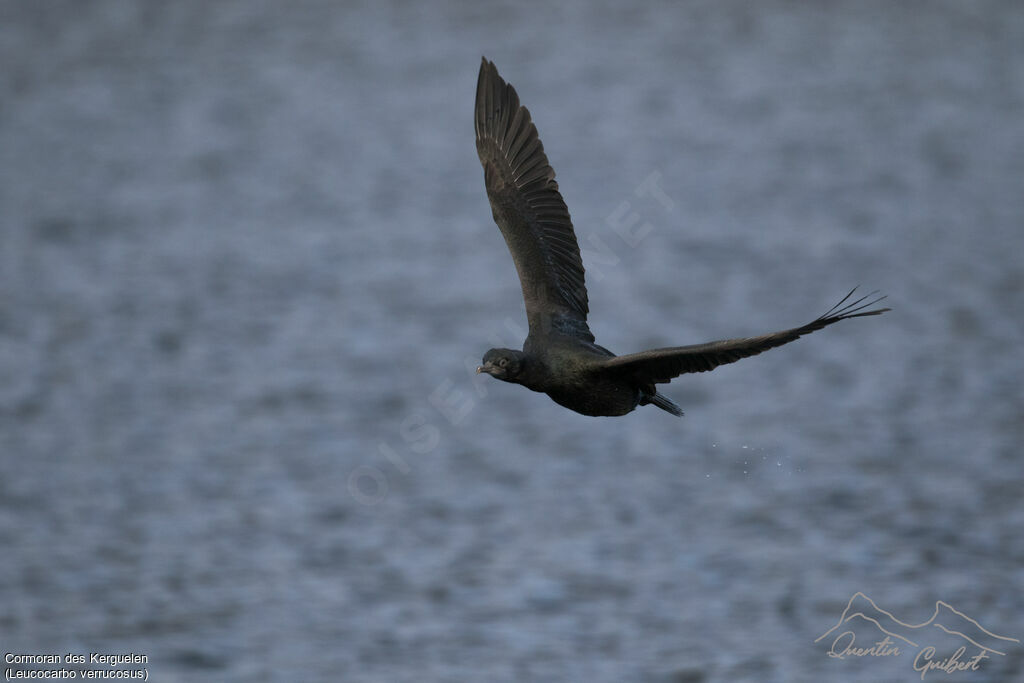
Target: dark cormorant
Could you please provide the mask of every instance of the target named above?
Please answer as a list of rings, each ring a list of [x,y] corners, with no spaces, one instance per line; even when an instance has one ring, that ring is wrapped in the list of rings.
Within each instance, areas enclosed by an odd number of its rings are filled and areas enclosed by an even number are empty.
[[[619,357],[597,344],[587,324],[588,301],[581,258],[570,217],[527,107],[521,106],[516,91],[501,78],[494,64],[484,57],[479,74],[475,106],[476,143],[493,216],[508,245],[520,279],[530,329],[522,350],[489,349],[477,371],[544,393],[566,408],[591,416],[619,416],[633,411],[637,405],[652,404],[679,417],[683,413],[677,404],[657,392],[655,384],[667,383],[680,374],[705,371],[785,344],[844,319],[882,314],[890,308],[866,310],[885,297],[867,301],[870,295],[848,302],[855,289],[819,318],[803,326],[756,337],[725,340],[694,345],[651,350]]]

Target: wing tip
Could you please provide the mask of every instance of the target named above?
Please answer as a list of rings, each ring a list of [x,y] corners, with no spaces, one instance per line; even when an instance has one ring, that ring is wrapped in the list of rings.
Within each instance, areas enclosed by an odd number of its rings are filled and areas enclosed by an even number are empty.
[[[478,89],[489,84],[493,81],[498,89],[502,87],[506,84],[501,77],[493,61],[489,60],[482,54],[480,70],[478,77]]]
[[[512,90],[501,77],[494,63],[482,55],[478,77],[474,110],[474,127],[478,142],[485,137],[492,137],[495,133],[493,127],[495,123],[493,117],[495,107],[500,104],[504,108],[513,109],[518,107],[518,100],[510,103],[504,101],[511,98],[506,91]],[[515,98],[513,89],[511,97]]]
[[[847,303],[860,286],[854,288],[835,305],[818,319],[822,321],[835,322],[846,319],[878,315],[893,310],[888,307],[871,310],[866,310],[886,299],[887,295],[875,296],[880,292],[876,290]]]

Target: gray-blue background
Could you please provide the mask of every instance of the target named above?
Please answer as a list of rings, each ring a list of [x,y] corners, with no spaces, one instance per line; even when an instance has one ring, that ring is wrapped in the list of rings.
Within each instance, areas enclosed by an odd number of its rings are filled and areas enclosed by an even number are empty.
[[[997,633],[1024,639],[1024,391],[1024,11],[1017,2],[605,3],[197,2],[3,2],[0,15],[0,647],[2,652],[145,652],[154,681],[468,681],[725,681],[918,680],[909,657],[834,661],[814,639],[832,626],[855,590],[906,621],[923,622],[943,599]],[[687,414],[681,420],[649,407],[621,419],[583,418],[517,386],[478,382],[466,370],[493,344],[518,346],[524,319],[516,274],[488,208],[473,144],[471,110],[480,54],[492,58],[532,111],[583,244],[597,341],[620,353],[781,329],[813,319],[856,283],[888,293],[892,314],[842,324],[782,349],[668,386]],[[1011,680],[1024,670],[1021,645],[960,680]],[[610,226],[618,219],[650,224],[634,247]],[[634,191],[652,177],[670,201]]]

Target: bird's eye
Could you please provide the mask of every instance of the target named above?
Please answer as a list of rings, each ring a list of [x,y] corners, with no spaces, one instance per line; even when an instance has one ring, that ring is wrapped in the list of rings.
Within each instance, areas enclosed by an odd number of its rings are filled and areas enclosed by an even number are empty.
[[[505,358],[501,358],[499,361],[499,366],[504,367],[507,365],[507,361]]]

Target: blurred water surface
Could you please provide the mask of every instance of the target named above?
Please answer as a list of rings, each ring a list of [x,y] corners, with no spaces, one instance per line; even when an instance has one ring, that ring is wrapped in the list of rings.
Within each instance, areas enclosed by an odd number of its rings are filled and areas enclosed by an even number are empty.
[[[1000,634],[1024,639],[1023,367],[1024,301],[1024,11],[1017,2],[693,3],[341,3],[337,2],[4,2],[0,11],[0,647],[6,652],[145,652],[154,680],[445,681],[449,680],[734,681],[911,680],[910,658],[832,661],[815,639],[833,625],[855,590],[907,621],[923,622],[942,599]],[[886,291],[893,313],[836,326],[786,348],[675,383],[666,390],[687,412],[681,421],[648,407],[622,419],[586,419],[516,386],[480,382],[466,370],[493,344],[518,346],[525,321],[514,269],[488,208],[472,138],[471,108],[480,54],[492,58],[532,111],[581,238],[597,341],[620,353],[781,329],[813,319],[856,283]],[[1013,680],[1024,668],[1021,646],[962,680]],[[637,189],[656,182],[664,197]]]

